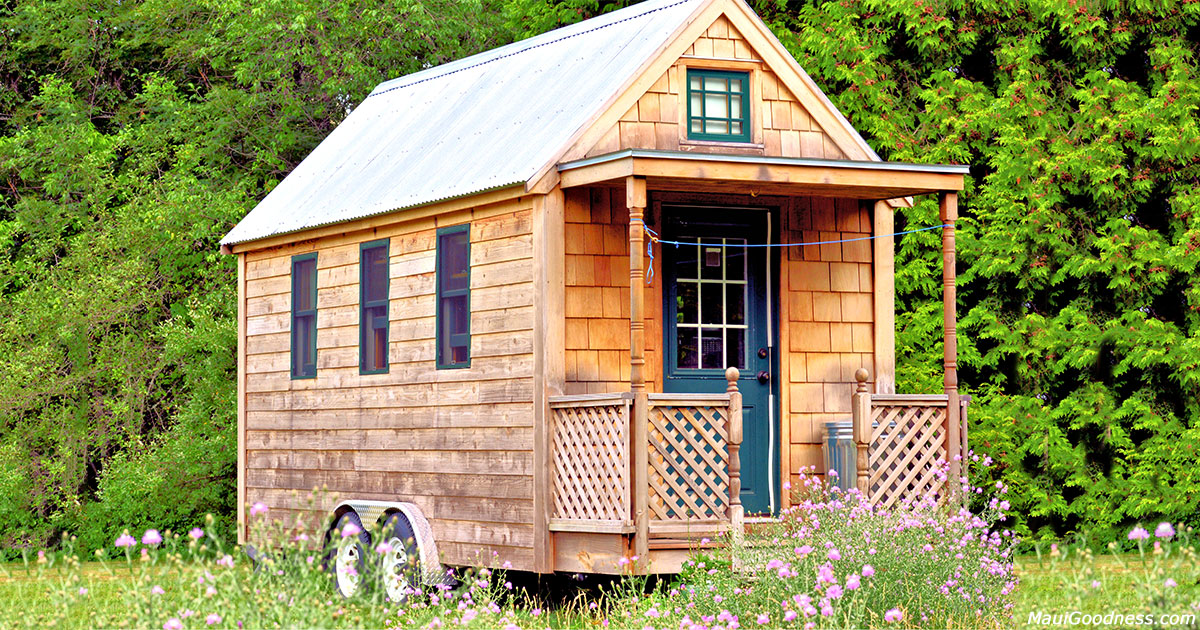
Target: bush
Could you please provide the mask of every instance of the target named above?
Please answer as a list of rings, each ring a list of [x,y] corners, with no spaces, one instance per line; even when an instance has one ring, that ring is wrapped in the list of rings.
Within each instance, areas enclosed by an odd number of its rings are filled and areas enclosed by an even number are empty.
[[[980,628],[1011,627],[1014,590],[1017,586],[1012,557],[1014,542],[1009,532],[992,529],[1004,516],[1003,485],[978,516],[965,509],[952,510],[930,499],[902,504],[893,509],[872,508],[862,501],[858,491],[843,493],[809,476],[796,501],[765,538],[753,540],[735,554],[744,569],[729,571],[727,562],[705,555],[689,561],[676,583],[633,611],[635,618],[621,624],[669,628],[739,624],[744,627],[764,625],[866,628],[882,626]]]

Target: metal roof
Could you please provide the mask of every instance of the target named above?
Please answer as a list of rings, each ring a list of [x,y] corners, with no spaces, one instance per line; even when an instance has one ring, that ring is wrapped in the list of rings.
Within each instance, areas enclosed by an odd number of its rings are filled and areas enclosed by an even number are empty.
[[[225,246],[361,218],[525,182],[562,152],[575,132],[595,116],[608,99],[627,85],[660,47],[702,7],[706,0],[653,0],[447,64],[382,83],[221,241]]]

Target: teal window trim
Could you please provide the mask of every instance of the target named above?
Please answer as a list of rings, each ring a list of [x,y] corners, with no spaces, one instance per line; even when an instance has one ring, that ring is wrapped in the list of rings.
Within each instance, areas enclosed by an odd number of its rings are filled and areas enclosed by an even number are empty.
[[[749,73],[745,72],[688,68],[687,73],[687,137],[692,140],[739,142],[751,142],[749,90]],[[707,95],[723,95],[726,100],[726,111],[731,113],[733,98],[740,98],[741,115],[736,117],[731,115],[726,117],[710,116],[706,111]],[[714,91],[704,89],[704,78],[740,79],[742,83],[740,94],[729,91]],[[693,124],[699,122],[702,129],[706,129],[709,121],[724,122],[727,129],[732,129],[732,123],[740,123],[742,133],[716,133],[693,131]],[[694,111],[692,98],[695,91],[692,86],[692,78],[699,78],[701,82],[700,112]]]
[[[436,358],[436,369],[456,369],[469,368],[471,363],[470,348],[470,224],[438,228],[436,235]],[[444,246],[448,238],[463,233],[467,234],[461,261],[447,261]],[[453,308],[455,303],[466,312],[459,315],[465,318],[465,330],[452,334],[448,327],[453,323],[447,320],[448,309]],[[450,282],[457,269],[446,269],[447,265],[460,262],[465,266],[466,279],[465,286],[450,288]],[[452,351],[460,348],[464,349],[463,356],[457,359],[453,356],[446,356],[448,350]]]
[[[390,276],[389,269],[390,239],[375,240],[360,244],[360,375],[384,374],[389,372],[390,363],[388,358],[389,336],[389,292]],[[368,289],[370,288],[366,258],[369,251],[383,249],[384,263],[384,274],[382,280],[382,296],[374,300],[369,299]],[[382,367],[376,368],[367,366],[368,349],[376,330],[382,330],[383,338]]]
[[[290,336],[291,343],[290,352],[290,370],[292,379],[307,379],[316,378],[316,367],[317,293],[317,253],[296,255],[292,259],[291,329]],[[302,288],[300,275],[297,271],[300,264],[312,261],[311,270],[312,275],[309,293],[311,309],[297,309]],[[306,331],[302,333],[297,323],[306,324]],[[298,347],[301,343],[300,334],[305,336],[304,347]],[[305,356],[299,356],[302,351]]]

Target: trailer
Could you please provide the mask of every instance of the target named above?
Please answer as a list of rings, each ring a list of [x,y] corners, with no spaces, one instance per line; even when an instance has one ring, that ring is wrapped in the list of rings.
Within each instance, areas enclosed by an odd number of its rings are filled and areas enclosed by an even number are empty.
[[[385,525],[416,542],[393,561],[417,557],[426,581],[447,565],[503,564],[524,572],[676,573],[690,552],[740,536],[746,518],[769,517],[790,505],[789,487],[806,466],[820,466],[822,423],[851,418],[856,387],[875,396],[859,426],[886,415],[884,445],[868,430],[858,431],[858,487],[875,499],[940,488],[932,469],[938,456],[952,462],[964,447],[954,354],[954,221],[967,167],[881,161],[743,0],[654,0],[381,84],[221,242],[238,260],[238,536],[246,536],[245,505],[262,502],[274,518],[309,518],[365,528]],[[909,399],[895,393],[893,211],[926,193],[939,197],[946,268],[946,391]],[[296,495],[325,487],[333,497],[313,510]],[[372,541],[334,560],[351,567]]]

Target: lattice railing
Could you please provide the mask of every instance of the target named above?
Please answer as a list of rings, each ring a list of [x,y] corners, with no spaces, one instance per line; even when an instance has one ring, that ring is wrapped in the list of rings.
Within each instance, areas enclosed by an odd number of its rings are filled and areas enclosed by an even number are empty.
[[[874,504],[889,507],[904,497],[922,497],[941,493],[944,478],[938,464],[946,460],[946,441],[944,429],[946,414],[945,402],[920,404],[882,403],[872,402],[872,440],[869,452],[871,476],[871,499]]]
[[[631,531],[629,437],[631,393],[552,397],[549,404],[552,415],[553,503],[550,528],[565,531]]]
[[[669,394],[650,394],[648,404],[648,449],[649,457],[647,475],[649,489],[648,504],[651,519],[655,521],[723,521],[728,519],[730,511],[729,490],[729,395]]]

